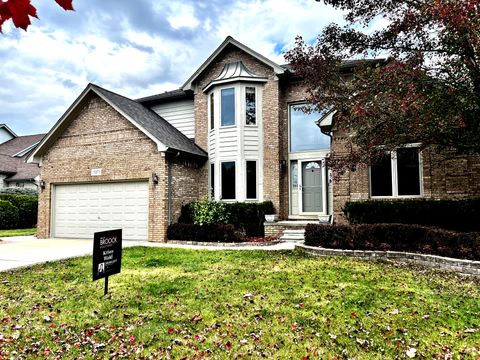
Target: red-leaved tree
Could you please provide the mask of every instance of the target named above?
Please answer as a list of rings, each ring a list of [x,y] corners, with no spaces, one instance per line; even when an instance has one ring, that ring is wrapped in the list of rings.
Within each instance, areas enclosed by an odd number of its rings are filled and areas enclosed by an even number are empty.
[[[15,27],[20,28],[27,30],[28,26],[31,24],[30,17],[38,18],[36,8],[32,5],[30,0],[0,0],[0,33],[2,30],[2,26],[7,20],[12,20]],[[65,10],[74,10],[72,2],[74,0],[55,0],[57,4],[61,6]]]
[[[434,144],[465,154],[480,154],[480,0],[322,0],[327,4],[346,12],[347,25],[342,27],[334,23],[326,27],[318,37],[314,45],[307,44],[301,37],[297,37],[296,46],[287,53],[286,57],[296,73],[304,78],[309,90],[309,101],[319,110],[334,108],[338,110],[335,119],[335,128],[349,133],[350,154],[343,159],[342,166],[356,164],[367,164],[382,155],[385,149],[390,150],[407,143],[420,142],[424,147]],[[363,59],[352,72],[347,71],[345,59]],[[366,59],[384,57],[384,62],[373,62]],[[383,26],[376,30],[372,30],[379,21]]]

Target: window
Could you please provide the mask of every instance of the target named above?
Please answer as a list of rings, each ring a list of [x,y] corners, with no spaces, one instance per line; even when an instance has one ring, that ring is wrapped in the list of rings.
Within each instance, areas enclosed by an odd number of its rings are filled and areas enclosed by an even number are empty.
[[[254,87],[246,87],[245,90],[245,100],[246,108],[245,112],[246,120],[246,125],[256,125],[256,92]]]
[[[221,89],[221,126],[228,126],[235,125],[235,89],[233,88]]]
[[[214,129],[214,94],[213,91],[210,95],[210,129]]]
[[[312,151],[326,149],[326,150],[330,149],[330,137],[322,133],[315,122],[320,119],[321,115],[319,112],[314,111],[309,114],[303,112],[302,108],[306,104],[290,105],[290,151],[293,152]]]
[[[249,199],[256,199],[257,197],[257,181],[256,177],[257,167],[256,161],[246,161],[246,198]]]
[[[421,169],[418,148],[414,147],[400,148],[386,155],[375,164],[370,167],[371,197],[386,197],[421,196]]]
[[[215,197],[215,165],[216,164],[212,163],[210,165],[210,188],[211,198],[214,199]]]
[[[221,176],[222,196],[221,198],[226,200],[231,199],[235,199],[236,197],[235,188],[236,190],[235,177],[235,162],[221,162]]]

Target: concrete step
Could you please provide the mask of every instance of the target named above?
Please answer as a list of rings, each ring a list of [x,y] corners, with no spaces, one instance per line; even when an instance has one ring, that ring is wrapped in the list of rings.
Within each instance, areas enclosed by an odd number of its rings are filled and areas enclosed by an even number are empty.
[[[294,230],[288,230],[288,229],[283,231],[283,235],[280,238],[280,240],[287,241],[296,241],[294,242],[304,241],[304,237],[305,231],[304,229]]]

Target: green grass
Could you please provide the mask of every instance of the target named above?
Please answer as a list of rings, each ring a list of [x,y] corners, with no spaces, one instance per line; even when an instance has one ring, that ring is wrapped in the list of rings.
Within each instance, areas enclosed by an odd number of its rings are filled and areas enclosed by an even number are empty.
[[[30,228],[28,229],[22,229],[4,230],[0,230],[0,238],[3,237],[20,236],[24,236],[35,235],[36,233],[36,228]]]
[[[347,358],[368,359],[405,358],[408,350],[415,347],[417,358],[449,358],[476,359],[480,354],[480,281],[473,278],[387,263],[360,261],[341,258],[310,258],[294,252],[199,251],[157,248],[131,248],[124,251],[122,274],[110,277],[110,294],[103,297],[103,281],[91,282],[91,258],[84,258],[47,264],[0,274],[0,358],[65,358],[111,358],[117,357],[142,358],[150,355],[154,358],[261,358]]]

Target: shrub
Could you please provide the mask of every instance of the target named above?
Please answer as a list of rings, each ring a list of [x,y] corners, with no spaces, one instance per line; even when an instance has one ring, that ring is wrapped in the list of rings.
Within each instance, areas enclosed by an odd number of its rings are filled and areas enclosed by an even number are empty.
[[[312,246],[328,247],[330,246],[336,248],[349,249],[353,249],[353,234],[352,227],[347,225],[335,225],[337,226],[326,225],[308,224],[305,230],[305,244]]]
[[[480,260],[480,233],[459,233],[442,229],[417,225],[401,224],[377,224],[347,225],[323,225],[311,224],[306,227],[305,238],[305,245],[318,246],[327,248],[344,249],[393,251],[414,252],[474,260]]]
[[[264,228],[263,226],[265,214],[271,214],[276,213],[272,201],[267,201],[259,203],[246,203],[238,202],[232,203],[216,202],[204,199],[200,201],[187,204],[182,207],[181,213],[178,223],[214,224],[224,223],[233,224],[239,230],[245,232],[247,236],[264,236]]]
[[[19,215],[18,209],[8,201],[0,199],[0,229],[9,229],[16,228],[18,223]]]
[[[454,200],[435,200],[421,199],[419,200],[387,201],[379,201],[373,200],[363,201],[347,202],[343,210],[345,215],[351,224],[395,223],[414,224],[438,227],[451,230],[467,232],[472,231],[480,231],[480,199]]]
[[[1,189],[0,190],[0,194],[4,193],[5,194],[12,194],[27,195],[38,196],[38,191],[34,189],[26,188],[3,188]]]
[[[223,242],[227,243],[242,242],[246,241],[245,235],[237,230],[236,230],[234,226],[230,224],[225,225],[223,224],[201,225],[193,224],[176,223],[169,226],[167,230],[167,238],[171,240],[179,240],[203,242]]]
[[[226,209],[225,203],[221,202],[211,201],[206,198],[199,201],[191,203],[192,216],[194,224],[201,225],[224,224],[228,223],[229,215]]]
[[[10,194],[0,194],[0,200],[8,201],[18,209],[18,224],[14,227],[21,228],[30,228],[35,226],[37,222],[38,202],[37,196],[28,195]]]

